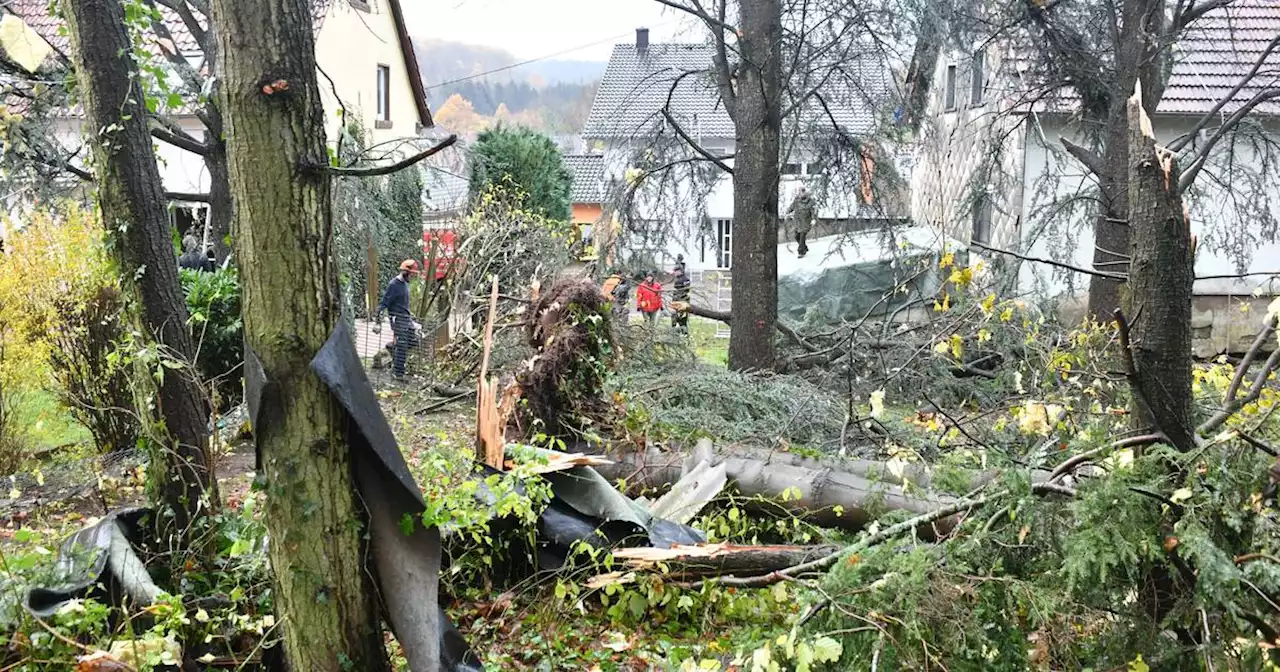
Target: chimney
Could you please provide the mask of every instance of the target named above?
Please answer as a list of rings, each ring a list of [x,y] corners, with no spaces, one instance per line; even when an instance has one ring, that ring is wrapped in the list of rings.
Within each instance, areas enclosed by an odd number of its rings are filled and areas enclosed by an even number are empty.
[[[649,29],[645,28],[638,28],[636,31],[636,51],[643,54],[647,49],[649,45]]]

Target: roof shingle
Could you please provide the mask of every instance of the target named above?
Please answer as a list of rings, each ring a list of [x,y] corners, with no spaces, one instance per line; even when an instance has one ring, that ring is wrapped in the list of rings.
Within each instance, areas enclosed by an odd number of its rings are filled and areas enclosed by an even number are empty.
[[[603,199],[603,188],[605,163],[603,155],[568,155],[563,158],[572,175],[571,199],[572,203],[601,203]]]
[[[713,47],[705,44],[653,43],[641,50],[633,44],[616,45],[598,89],[582,135],[591,139],[644,137],[655,134],[663,121],[661,113],[670,95],[672,115],[685,131],[695,136],[734,138],[734,125],[725,107],[713,74]],[[874,127],[876,102],[888,93],[887,67],[876,67],[868,61],[856,59],[840,65],[842,74],[828,78],[822,90],[831,115],[843,131],[864,135]],[[802,106],[793,123],[831,126],[827,113],[816,101]]]

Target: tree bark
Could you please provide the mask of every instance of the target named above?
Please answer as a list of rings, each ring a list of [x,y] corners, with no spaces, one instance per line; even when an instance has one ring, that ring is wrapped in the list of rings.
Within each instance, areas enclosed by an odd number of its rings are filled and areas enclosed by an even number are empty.
[[[734,219],[732,245],[732,312],[736,319],[731,331],[728,357],[730,370],[769,370],[775,366],[775,325],[777,321],[777,248],[781,91],[780,45],[782,38],[780,0],[743,0],[740,4],[740,52],[739,79],[733,104],[736,141],[734,174]]]
[[[799,496],[786,503],[796,514],[815,524],[851,530],[861,530],[883,511],[903,510],[913,514],[927,513],[954,503],[956,498],[929,492],[930,476],[910,466],[896,477],[885,463],[856,462],[846,472],[792,455],[780,454],[765,455],[737,448],[722,454],[695,454],[691,461],[684,456],[652,452],[648,454],[629,453],[609,455],[616,463],[591,467],[608,480],[624,479],[634,487],[660,487],[676,483],[692,465],[705,458],[713,465],[724,464],[728,478],[743,496],[776,499],[790,489]],[[934,529],[920,531],[921,536],[928,538],[948,532],[958,519],[950,517],[934,524]],[[975,483],[980,484],[995,476],[975,475]],[[904,486],[904,480],[911,480],[910,488]]]
[[[1116,60],[1114,80],[1108,97],[1110,101],[1103,129],[1102,174],[1097,174],[1103,205],[1095,223],[1095,244],[1093,263],[1095,270],[1124,274],[1129,271],[1123,256],[1129,249],[1130,226],[1125,221],[1129,212],[1129,139],[1130,127],[1127,100],[1137,84],[1141,82],[1142,102],[1147,109],[1155,109],[1162,97],[1168,75],[1167,65],[1170,43],[1166,43],[1165,10],[1166,0],[1124,0],[1119,7],[1122,25],[1118,34],[1119,42],[1113,45]],[[1089,313],[1095,320],[1106,322],[1123,303],[1122,282],[1095,275],[1090,278]]]
[[[1189,450],[1194,444],[1194,425],[1192,419],[1192,382],[1191,321],[1194,262],[1189,219],[1178,188],[1179,171],[1174,154],[1158,146],[1139,94],[1128,100],[1129,137],[1128,202],[1131,265],[1129,284],[1130,315],[1134,316],[1130,334],[1136,384],[1133,413],[1135,427],[1161,430],[1178,449]]]
[[[345,415],[309,365],[340,318],[339,293],[332,253],[332,220],[329,177],[305,166],[327,165],[323,111],[318,87],[310,0],[212,0],[212,14],[218,37],[218,61],[237,249],[242,277],[246,345],[256,354],[269,385],[269,421],[253,429],[267,486],[266,524],[272,539],[269,556],[275,577],[275,603],[291,668],[298,671],[389,670],[372,582],[364,562],[366,517],[355,499],[352,459],[345,437]]]
[[[209,223],[217,262],[220,266],[231,253],[232,227],[232,197],[228,171],[226,145],[222,137],[222,128],[221,113],[213,103],[205,107],[211,122],[208,129],[209,137],[209,151],[203,158],[210,177],[209,199]]]
[[[98,129],[98,136],[91,141],[103,223],[123,281],[140,304],[143,325],[166,352],[162,355],[192,363],[195,350],[187,325],[188,313],[180,286],[170,233],[166,201],[152,142],[141,85],[133,75],[136,70],[120,0],[64,0],[63,5],[75,57],[81,96],[90,129]],[[164,515],[159,518],[184,547],[204,532],[198,524],[220,502],[207,450],[209,407],[201,385],[190,368],[165,369],[158,385],[156,405],[160,421],[154,432],[163,442],[153,457],[153,474],[159,478],[160,497],[175,515],[169,526]]]

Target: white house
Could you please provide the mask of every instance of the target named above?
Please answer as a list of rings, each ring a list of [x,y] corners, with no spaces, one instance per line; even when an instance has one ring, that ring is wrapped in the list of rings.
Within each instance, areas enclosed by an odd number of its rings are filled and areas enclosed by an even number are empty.
[[[735,147],[734,125],[725,108],[713,76],[713,47],[707,44],[650,43],[647,29],[638,29],[634,43],[616,45],[599,86],[582,134],[591,156],[603,156],[603,169],[589,174],[604,185],[583,185],[602,192],[601,216],[607,220],[616,212],[624,213],[619,245],[621,260],[668,269],[681,254],[697,285],[700,278],[727,280],[733,262],[731,250],[734,216],[732,176],[703,159],[680,137],[683,133],[714,157],[731,157]],[[784,121],[780,207],[785,213],[799,184],[806,184],[818,199],[817,223],[811,237],[875,227],[895,216],[878,201],[870,203],[860,195],[874,165],[870,160],[837,158],[836,142],[852,143],[874,134],[878,124],[878,103],[889,96],[888,71],[870,55],[849,57],[842,64],[843,74],[818,87],[822,100],[806,99]],[[780,258],[796,252],[780,232]],[[819,255],[809,255],[801,264],[820,265]],[[631,189],[639,178],[643,186]],[[732,168],[732,157],[723,161]]]
[[[1086,145],[1070,98],[1028,104],[1027,60],[1037,55],[998,40],[974,49],[950,49],[938,61],[923,122],[912,184],[911,213],[915,222],[934,225],[953,237],[1085,268],[1091,268],[1095,244],[1091,225],[1096,184],[1081,165],[1063,149],[1062,137]],[[1273,242],[1280,213],[1280,181],[1274,177],[1280,154],[1266,155],[1266,142],[1280,141],[1280,104],[1261,104],[1243,127],[1254,136],[1220,146],[1186,198],[1198,239],[1195,329],[1197,354],[1206,355],[1247,346],[1270,300],[1251,296],[1280,293],[1280,246]],[[1174,47],[1172,75],[1159,107],[1151,115],[1158,138],[1165,144],[1193,129],[1241,80],[1280,31],[1280,4],[1271,0],[1240,0],[1201,17]],[[1006,257],[1003,261],[1017,270],[1017,291],[1057,301],[1067,317],[1076,317],[1088,289],[1088,276],[1053,266]],[[1280,53],[1273,53],[1257,75],[1182,152],[1183,164],[1220,125],[1223,119],[1261,90],[1280,85]],[[1218,277],[1244,273],[1260,274],[1237,279]],[[1262,305],[1242,309],[1240,302]],[[977,256],[993,256],[974,248]]]
[[[321,93],[326,115],[326,135],[331,144],[336,140],[343,117],[338,110],[344,110],[345,117],[357,116],[368,135],[368,144],[394,156],[417,150],[415,144],[425,129],[432,124],[414,50],[408,34],[400,0],[313,0],[316,54]],[[172,193],[198,195],[208,193],[209,177],[203,157],[165,142],[155,143],[165,189]],[[3,8],[19,18],[51,47],[48,58],[69,64],[69,42],[59,18],[50,14],[51,3],[44,0],[11,0]],[[166,8],[161,10],[173,39],[165,45],[183,55],[196,70],[205,69],[204,56],[195,39],[179,17]],[[84,120],[73,110],[56,121],[55,132],[63,145],[73,152],[85,142]],[[186,133],[202,141],[207,129],[190,109],[161,110]],[[183,201],[179,196],[173,205],[179,226],[206,207],[197,200]]]

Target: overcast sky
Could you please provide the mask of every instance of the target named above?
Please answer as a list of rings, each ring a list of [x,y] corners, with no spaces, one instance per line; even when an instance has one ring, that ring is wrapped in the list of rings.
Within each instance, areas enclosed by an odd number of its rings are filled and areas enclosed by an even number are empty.
[[[614,44],[633,40],[635,28],[649,27],[653,41],[672,40],[683,34],[685,40],[696,41],[682,17],[653,0],[407,0],[402,2],[411,35],[503,48],[521,59],[539,58],[572,49],[557,59],[607,61]]]

